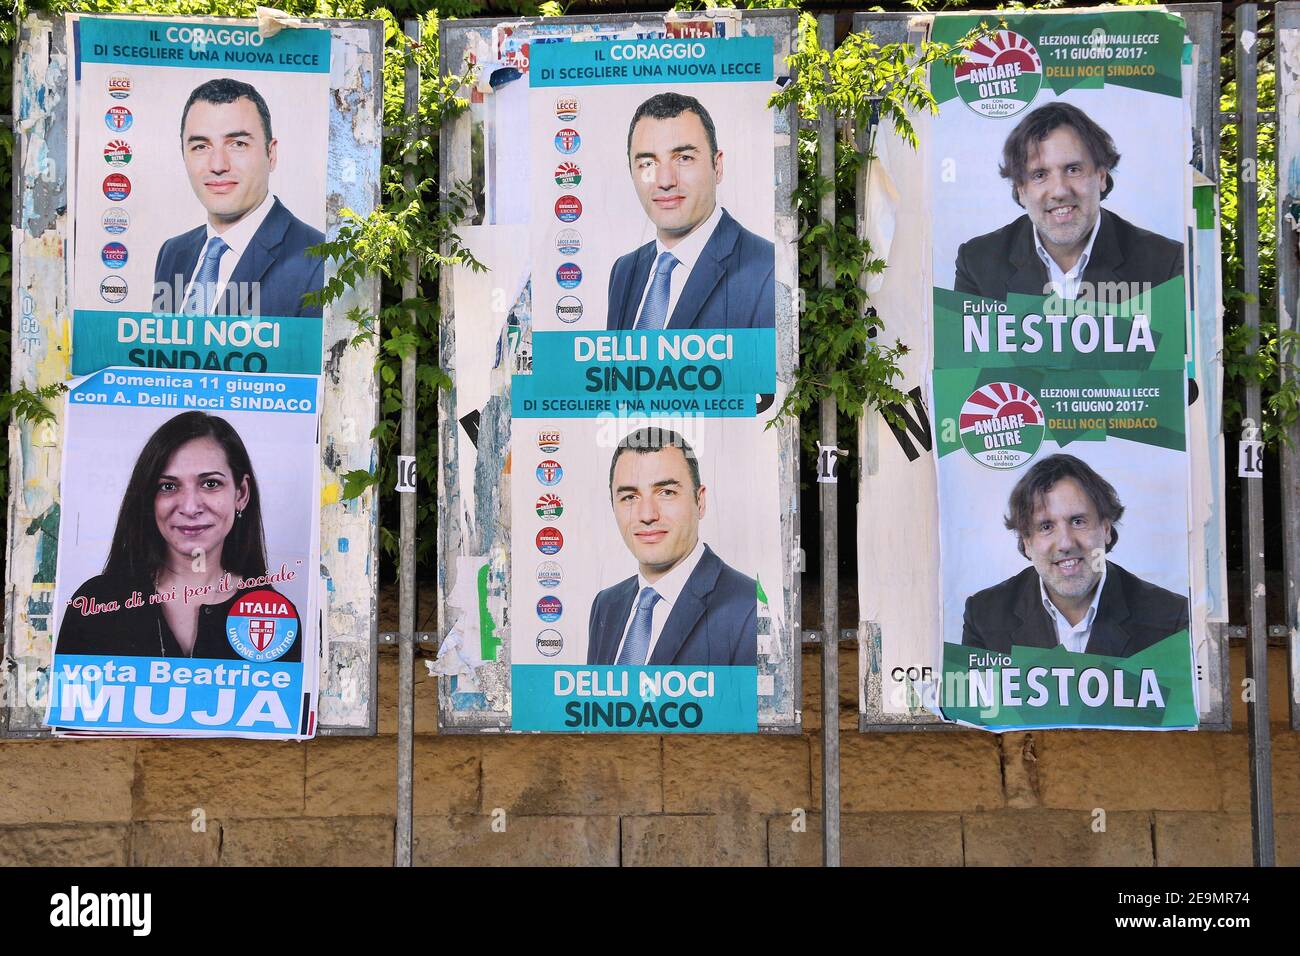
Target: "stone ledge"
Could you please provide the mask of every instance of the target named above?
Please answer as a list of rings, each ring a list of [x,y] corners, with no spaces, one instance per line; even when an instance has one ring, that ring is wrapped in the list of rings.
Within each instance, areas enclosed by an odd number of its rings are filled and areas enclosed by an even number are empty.
[[[41,740],[0,740],[0,825],[47,824],[70,822],[129,822],[132,817],[132,787],[135,768],[137,742],[121,740]]]
[[[300,817],[304,810],[304,779],[307,747],[305,743],[255,740],[196,740],[140,741],[134,792],[134,820],[190,820],[193,809],[202,808],[209,819],[218,818],[227,821],[240,818]]]
[[[493,830],[494,819],[491,815],[416,817],[414,821],[413,863],[419,866],[618,866],[620,849],[619,819],[612,816],[507,816],[499,820],[505,827],[499,832]]]
[[[962,817],[955,813],[901,813],[846,814],[841,817],[841,864],[847,866],[962,866]],[[772,866],[822,866],[821,814],[808,814],[804,833],[791,831],[792,817],[774,817],[768,820],[769,861]]]
[[[0,827],[0,867],[90,867],[123,866],[127,865],[130,828],[125,825],[100,825],[72,824],[59,826]]]
[[[966,866],[1150,866],[1154,863],[1150,815],[1146,812],[1108,812],[1105,817],[1105,832],[1093,830],[1096,819],[1090,812],[1061,810],[1006,810],[995,812],[962,815]]]
[[[765,818],[758,816],[701,815],[624,816],[621,821],[621,858],[624,866],[764,866],[767,862],[767,830]]]
[[[556,736],[481,738],[482,783],[481,810],[486,813],[501,807],[509,813],[540,816],[573,814],[598,816],[661,811],[663,802],[659,737],[630,735],[620,737],[597,735],[588,737]]]
[[[226,866],[391,866],[394,858],[394,819],[378,817],[331,817],[327,818],[266,819],[239,819],[223,824],[220,864]]]

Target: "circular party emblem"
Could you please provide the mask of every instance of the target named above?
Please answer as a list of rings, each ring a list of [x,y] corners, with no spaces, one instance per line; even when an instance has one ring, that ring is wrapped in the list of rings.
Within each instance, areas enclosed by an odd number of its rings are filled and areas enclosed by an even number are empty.
[[[298,619],[295,608],[287,598],[270,589],[258,589],[237,598],[228,615],[226,623],[227,639],[232,649],[245,660],[266,662],[278,659],[290,649],[297,637]]]
[[[571,155],[577,152],[580,146],[581,141],[580,136],[576,130],[569,128],[565,128],[558,131],[555,135],[554,142],[558,151],[566,155]]]
[[[559,632],[553,629],[547,629],[538,634],[535,645],[539,653],[547,657],[553,657],[559,654],[563,647],[563,639]]]
[[[581,183],[582,177],[581,169],[575,162],[567,161],[559,164],[555,169],[554,178],[556,185],[563,189],[573,189]]]
[[[555,109],[555,114],[558,120],[566,123],[571,122],[576,119],[579,114],[579,101],[573,97],[561,97],[556,100]]]
[[[574,263],[568,262],[561,265],[557,268],[556,277],[557,282],[563,289],[573,289],[580,285],[582,278],[582,272],[580,267]]]
[[[101,222],[105,231],[111,234],[119,235],[124,233],[129,229],[130,219],[126,211],[119,207],[111,207],[104,212]]]
[[[581,300],[571,295],[567,295],[560,298],[556,304],[556,317],[565,324],[573,324],[580,320],[583,314],[583,306]]]
[[[124,74],[115,74],[110,76],[107,82],[107,91],[112,98],[121,100],[129,97],[132,89],[132,81],[130,77]]]
[[[546,522],[553,522],[562,516],[564,508],[562,499],[554,493],[547,493],[542,495],[537,499],[535,507],[537,517]]]
[[[542,596],[537,603],[536,608],[538,616],[541,620],[547,623],[553,623],[559,620],[562,614],[562,603],[559,598],[552,595]]]
[[[959,433],[963,447],[971,456],[984,465],[997,469],[1010,469],[1024,464],[1036,454],[1043,439],[1045,428],[1043,412],[1034,396],[1016,384],[1001,382],[984,385],[972,393],[963,404],[959,420]]]
[[[128,293],[128,286],[125,280],[119,276],[108,276],[100,282],[100,295],[107,302],[115,304],[123,301]]]
[[[552,556],[558,553],[563,545],[563,537],[558,528],[548,526],[538,531],[535,540],[538,550],[545,555]]]
[[[132,159],[132,150],[129,144],[121,140],[113,140],[105,147],[103,153],[105,161],[114,168],[126,167]]]
[[[578,231],[574,229],[563,229],[557,234],[555,242],[557,251],[562,255],[569,256],[575,255],[582,250],[582,240]]]
[[[125,245],[119,242],[110,242],[105,244],[101,252],[101,258],[104,265],[110,268],[117,269],[123,268],[128,260],[128,251]]]
[[[571,223],[577,220],[582,214],[582,204],[576,196],[570,195],[564,195],[555,200],[554,211],[556,216],[561,222]]]
[[[561,433],[557,430],[540,430],[538,433],[538,447],[545,454],[553,454],[558,451],[561,446]]]
[[[965,61],[955,67],[954,78],[957,92],[969,108],[986,117],[1001,118],[1013,116],[1027,107],[1037,95],[1043,79],[1043,68],[1037,49],[1026,38],[1010,30],[999,30],[993,36],[976,42],[967,52]]]
[[[131,182],[125,175],[118,173],[112,173],[104,179],[102,187],[105,196],[112,201],[123,201],[131,194]]]
[[[547,589],[558,587],[562,581],[563,577],[562,569],[559,563],[552,561],[545,561],[538,566],[536,576],[538,584],[542,587]]]
[[[563,476],[563,470],[560,464],[553,460],[543,460],[537,467],[536,472],[537,479],[540,483],[547,486],[553,486],[558,484],[561,480]]]
[[[126,106],[113,106],[105,113],[105,122],[108,129],[115,132],[122,132],[130,129],[133,123],[133,117],[131,112]]]

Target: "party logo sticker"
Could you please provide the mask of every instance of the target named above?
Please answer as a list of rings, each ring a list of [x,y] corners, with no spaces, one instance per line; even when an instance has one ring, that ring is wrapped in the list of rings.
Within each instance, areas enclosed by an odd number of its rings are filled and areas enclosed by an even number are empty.
[[[1010,30],[998,30],[990,37],[978,41],[967,51],[965,60],[954,69],[954,81],[958,94],[973,111],[990,118],[1006,118],[1021,112],[1031,103],[1039,91],[1044,76],[1040,57],[1034,45],[1024,37]]]
[[[1044,437],[1045,427],[1043,411],[1034,395],[1014,383],[999,382],[986,384],[973,392],[964,402],[959,419],[959,433],[963,447],[974,459],[991,468],[1000,469],[1016,468],[1031,459],[1038,450]]]

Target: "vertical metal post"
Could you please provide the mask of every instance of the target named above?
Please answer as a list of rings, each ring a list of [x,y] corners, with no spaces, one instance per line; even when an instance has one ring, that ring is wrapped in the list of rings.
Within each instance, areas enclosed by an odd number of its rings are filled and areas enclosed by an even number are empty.
[[[1274,51],[1276,70],[1276,139],[1277,147],[1276,222],[1285,223],[1300,195],[1300,99],[1300,72],[1286,68],[1300,53],[1300,3],[1283,1],[1275,6],[1273,15]],[[1297,691],[1300,687],[1300,422],[1287,428],[1288,439],[1279,448],[1284,555],[1286,623],[1289,631],[1288,648],[1289,696],[1291,729],[1300,729],[1300,709],[1297,705]],[[1300,237],[1293,229],[1277,229],[1276,246],[1278,330],[1293,332],[1300,328],[1300,257],[1297,243]],[[1280,386],[1293,387],[1300,376],[1286,368],[1285,362],[1280,362]],[[1287,363],[1300,360],[1300,349],[1283,345],[1281,355]]]
[[[838,655],[839,647],[838,526],[837,483],[824,483],[819,486],[822,529],[822,596],[823,602],[821,656],[822,700],[822,785],[823,861],[826,867],[840,866],[840,786],[839,695]],[[835,184],[836,120],[828,107],[822,106],[819,117],[818,171],[820,176]],[[835,448],[837,443],[837,400],[830,396],[822,399],[820,407],[820,441],[823,447]],[[829,50],[834,47],[834,16],[818,15],[818,41],[822,49]],[[836,215],[836,192],[833,187],[819,202],[819,217],[824,222],[834,222]],[[823,250],[818,279],[822,288],[832,287],[836,280],[827,255]]]
[[[396,833],[394,847],[396,867],[409,867],[412,863],[414,724],[414,656],[416,600],[415,553],[416,523],[416,491],[411,490],[399,493],[399,663]],[[413,351],[402,359],[401,384],[400,453],[404,456],[416,455],[416,357]],[[412,58],[405,63],[404,112],[409,119],[418,115],[419,69]],[[407,262],[409,276],[403,281],[402,298],[408,302],[418,295],[418,257],[413,254]],[[407,151],[402,182],[408,191],[416,184],[413,152]],[[420,41],[420,25],[418,20],[407,20],[404,25],[405,35],[415,43]],[[412,140],[419,134],[413,126],[409,133]]]
[[[1250,624],[1245,670],[1253,695],[1247,706],[1250,767],[1253,860],[1256,866],[1274,866],[1275,857],[1267,667],[1267,631],[1265,593],[1263,491],[1261,479],[1243,479],[1247,596]],[[1246,326],[1251,330],[1250,352],[1258,349],[1259,307],[1258,191],[1257,184],[1257,10],[1255,4],[1244,4],[1235,11],[1234,22],[1237,97],[1239,164],[1238,190],[1239,230],[1244,291],[1243,314]],[[1259,383],[1247,381],[1244,414],[1258,426],[1261,420],[1261,399]]]

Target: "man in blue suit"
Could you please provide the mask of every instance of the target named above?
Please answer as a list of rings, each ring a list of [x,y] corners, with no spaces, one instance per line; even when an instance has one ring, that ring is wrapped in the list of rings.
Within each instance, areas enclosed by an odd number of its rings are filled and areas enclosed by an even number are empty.
[[[669,91],[651,97],[637,108],[629,127],[628,156],[633,183],[645,212],[656,228],[656,239],[619,258],[612,268],[609,282],[607,327],[611,330],[652,329],[774,328],[775,320],[774,244],[741,227],[716,201],[717,186],[723,179],[723,154],[718,148],[714,122],[696,98]]]
[[[623,539],[639,564],[639,573],[596,594],[589,619],[588,664],[714,666],[757,664],[757,588],[755,580],[726,565],[698,536],[698,525],[705,512],[706,496],[694,451],[679,434],[653,425],[633,432],[620,442],[611,461],[610,484],[613,510]]]
[[[181,117],[181,148],[191,186],[208,213],[207,223],[164,242],[157,256],[154,279],[154,311],[168,313],[321,317],[321,307],[303,305],[302,294],[323,288],[323,259],[305,254],[308,247],[324,242],[324,235],[296,218],[269,190],[269,174],[276,168],[276,145],[266,102],[252,85],[224,77],[203,83],[191,93]]]

